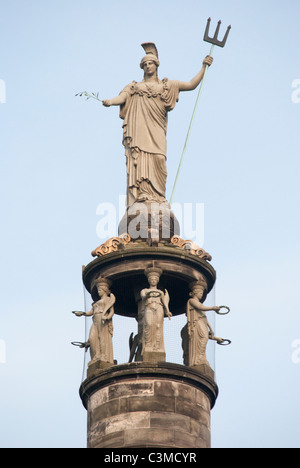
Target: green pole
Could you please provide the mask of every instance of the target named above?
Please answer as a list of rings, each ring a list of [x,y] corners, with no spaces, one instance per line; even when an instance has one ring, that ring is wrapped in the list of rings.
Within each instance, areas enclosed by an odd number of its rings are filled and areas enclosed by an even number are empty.
[[[187,134],[184,146],[181,157],[176,176],[172,191],[170,200],[170,204],[172,204],[174,194],[182,164],[184,159],[185,153],[191,130],[194,120],[198,106],[199,100],[202,93],[203,86],[206,76],[208,68],[208,64],[206,66],[203,78],[201,82],[197,98],[192,116]],[[214,44],[213,44],[210,51],[209,55],[212,55],[214,48]]]

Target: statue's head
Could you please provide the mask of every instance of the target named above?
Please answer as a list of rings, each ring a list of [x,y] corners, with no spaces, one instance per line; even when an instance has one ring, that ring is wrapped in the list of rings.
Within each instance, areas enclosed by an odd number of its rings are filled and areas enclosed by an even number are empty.
[[[142,59],[140,63],[140,68],[146,71],[145,68],[146,64],[150,62],[154,64],[157,70],[160,64],[158,57],[158,52],[156,47],[154,43],[143,43],[142,46],[145,50],[146,54]]]
[[[150,267],[152,268],[147,268],[145,271],[145,275],[146,275],[150,286],[155,286],[158,284],[162,271],[160,268]]]
[[[160,63],[158,59],[159,58],[152,54],[146,54],[142,59],[140,63],[140,68],[144,70],[145,70],[145,65],[149,62],[153,62],[156,67],[156,69],[159,67]]]
[[[93,289],[95,288],[97,292],[99,297],[101,297],[104,295],[109,295],[110,293],[110,287],[111,283],[106,279],[102,277],[98,277],[93,283]]]
[[[207,289],[207,283],[203,280],[199,280],[190,284],[190,290],[191,288],[190,296],[192,297],[196,297],[200,300],[201,300],[206,297]]]

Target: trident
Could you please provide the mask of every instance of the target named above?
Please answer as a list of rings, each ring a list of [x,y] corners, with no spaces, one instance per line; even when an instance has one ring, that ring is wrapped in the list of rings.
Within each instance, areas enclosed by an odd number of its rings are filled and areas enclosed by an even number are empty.
[[[178,178],[184,157],[191,130],[196,113],[198,106],[199,101],[202,91],[208,68],[208,64],[206,66],[204,74],[199,90],[196,102],[187,134],[179,165],[174,183],[170,200],[170,204],[172,204],[173,197],[175,190]],[[212,55],[215,46],[224,47],[226,43],[231,27],[232,26],[228,26],[227,30],[224,37],[222,41],[218,40],[219,33],[221,24],[221,19],[218,23],[215,33],[213,37],[209,37],[209,33],[211,18],[208,18],[203,40],[212,44],[209,55]]]

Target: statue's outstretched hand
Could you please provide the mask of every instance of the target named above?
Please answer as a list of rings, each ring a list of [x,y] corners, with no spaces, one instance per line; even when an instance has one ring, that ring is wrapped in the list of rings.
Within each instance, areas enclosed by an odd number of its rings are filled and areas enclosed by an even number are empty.
[[[77,311],[72,311],[72,313],[78,317],[84,316],[87,314],[85,312]]]
[[[106,99],[102,101],[103,106],[108,107],[109,107],[113,104],[111,104],[111,100],[107,99]]]
[[[209,55],[207,55],[203,61],[203,65],[205,66],[208,65],[206,66],[211,66],[213,62],[214,58]]]

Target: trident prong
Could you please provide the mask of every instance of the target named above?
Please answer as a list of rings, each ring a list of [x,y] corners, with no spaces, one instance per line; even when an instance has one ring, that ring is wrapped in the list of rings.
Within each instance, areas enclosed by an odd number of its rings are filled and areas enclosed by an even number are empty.
[[[231,25],[229,26],[228,27],[224,37],[222,41],[218,40],[218,37],[221,24],[221,19],[218,23],[215,33],[213,37],[209,37],[209,32],[211,20],[212,19],[208,17],[207,24],[204,36],[204,41],[208,42],[214,45],[216,45],[220,47],[224,47],[226,43],[231,27]]]

